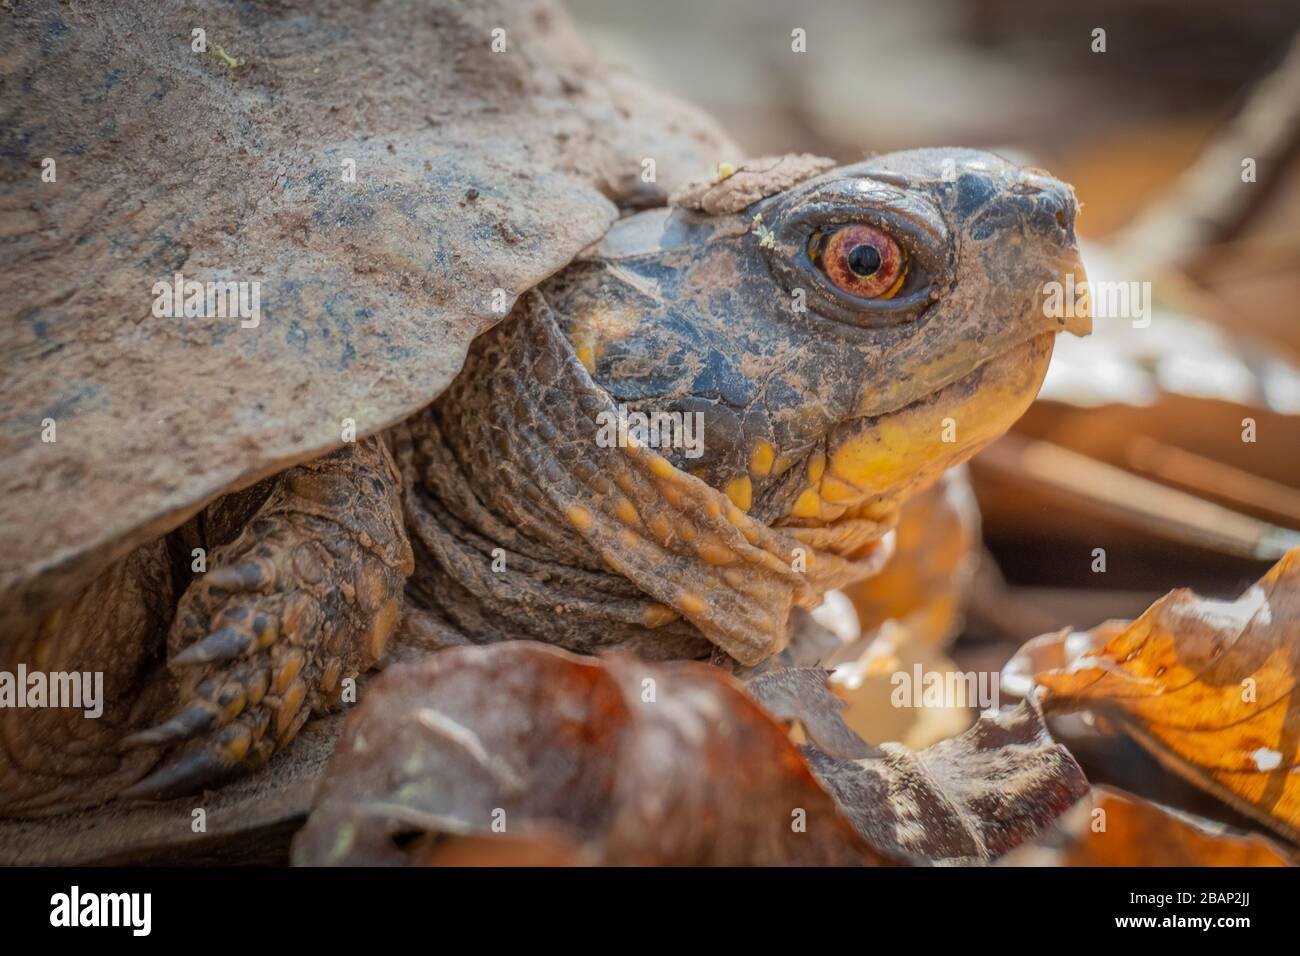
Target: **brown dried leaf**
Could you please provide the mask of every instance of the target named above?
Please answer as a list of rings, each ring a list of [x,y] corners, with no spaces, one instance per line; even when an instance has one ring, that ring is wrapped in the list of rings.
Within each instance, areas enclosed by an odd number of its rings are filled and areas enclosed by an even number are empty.
[[[1069,666],[1037,674],[1037,683],[1045,688],[1044,707],[1054,710],[1086,709],[1120,727],[1169,768],[1292,841],[1300,839],[1300,551],[1295,548],[1234,603],[1204,599],[1185,589],[1169,593],[1129,626],[1119,630],[1096,654],[1072,661]]]
[[[843,864],[888,862],[862,841],[816,782],[784,730],[719,669],[696,663],[649,665],[627,654],[593,660],[524,641],[486,647],[449,649],[417,662],[393,667],[374,682],[346,727],[308,823],[295,840],[294,861],[305,864],[394,864],[467,860],[483,842],[509,834],[490,862],[567,861],[612,864]]]
[[[858,759],[881,754],[846,724],[841,712],[846,705],[844,700],[834,693],[828,683],[829,672],[819,668],[787,668],[765,672],[745,682],[745,690],[772,714],[783,720],[797,722],[815,746],[828,755],[848,759]]]
[[[819,670],[774,671],[759,678],[758,693],[839,752],[878,754],[857,761],[832,757],[811,746],[802,755],[779,724],[720,669],[697,663],[647,664],[626,653],[586,659],[539,644],[520,642],[451,650],[392,668],[374,682],[346,727],[308,823],[295,840],[294,860],[303,864],[399,864],[443,862],[645,864],[881,864],[903,856],[920,862],[989,860],[1034,835],[1044,822],[1076,801],[1087,785],[1068,754],[1051,744],[1029,707],[980,723],[971,733],[916,754],[894,744],[881,753],[851,739]]]
[[[807,747],[804,752],[814,772],[863,836],[884,853],[918,862],[975,863],[992,861],[1032,838],[1089,790],[1082,772],[1068,751],[1052,742],[1035,707],[1024,702],[1016,709],[982,717],[967,733],[916,752],[895,744],[882,745],[883,756],[854,761],[837,759]]]
[[[1293,866],[1281,848],[1258,835],[1238,832],[1223,825],[1173,811],[1136,796],[1106,787],[1095,787],[1089,800],[1082,801],[1061,818],[1059,838],[1050,846],[1027,848],[1005,862],[1026,865],[1068,866],[1217,866]]]

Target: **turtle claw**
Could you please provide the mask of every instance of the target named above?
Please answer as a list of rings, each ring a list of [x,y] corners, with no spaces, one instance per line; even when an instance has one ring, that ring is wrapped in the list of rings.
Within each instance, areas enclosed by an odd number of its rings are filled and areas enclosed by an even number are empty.
[[[275,583],[275,566],[264,560],[253,559],[216,568],[206,574],[209,586],[232,592],[268,591]]]
[[[190,739],[206,730],[216,722],[218,715],[217,711],[204,700],[191,705],[170,719],[156,726],[129,735],[120,742],[121,749],[128,750],[170,744]]]
[[[165,800],[191,793],[216,785],[246,769],[261,765],[273,753],[274,745],[261,737],[269,722],[266,714],[242,718],[222,728],[207,740],[196,740],[147,776],[121,793],[123,798]]]
[[[241,656],[253,647],[255,640],[254,636],[237,631],[229,627],[225,627],[214,632],[201,641],[186,648],[170,660],[173,665],[182,666],[211,663],[230,660]]]
[[[168,665],[178,706],[166,720],[122,739],[121,748],[169,747],[160,766],[121,795],[125,797],[164,799],[205,788],[261,763],[290,743],[307,720],[340,704],[340,678],[354,676],[374,666],[395,623],[412,557],[401,522],[396,473],[382,444],[369,442],[284,472],[264,505],[234,541],[216,551],[216,568],[196,578],[183,595],[172,625]],[[378,530],[390,528],[392,540],[380,540]],[[320,517],[322,501],[330,505],[330,518]]]
[[[231,774],[233,766],[226,763],[220,755],[204,748],[185,751],[119,794],[124,799],[141,799],[164,800],[199,791],[222,780]]]

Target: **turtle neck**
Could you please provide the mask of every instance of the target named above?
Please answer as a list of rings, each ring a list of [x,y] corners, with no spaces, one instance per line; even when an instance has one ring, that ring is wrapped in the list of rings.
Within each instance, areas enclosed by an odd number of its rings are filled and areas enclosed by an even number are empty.
[[[868,576],[882,565],[887,548],[854,548],[860,559],[845,558],[822,546],[843,536],[843,530],[772,528],[742,512],[723,494],[633,439],[610,448],[596,437],[617,408],[613,398],[591,379],[540,293],[533,291],[521,300],[512,316],[476,341],[457,380],[427,411],[394,430],[394,450],[405,480],[405,506],[418,564],[409,586],[409,629],[442,644],[531,638],[586,653],[620,644],[650,658],[704,657],[714,645],[743,664],[754,664],[780,651],[789,637],[791,610],[816,606],[825,591]],[[859,529],[879,539],[885,527]]]

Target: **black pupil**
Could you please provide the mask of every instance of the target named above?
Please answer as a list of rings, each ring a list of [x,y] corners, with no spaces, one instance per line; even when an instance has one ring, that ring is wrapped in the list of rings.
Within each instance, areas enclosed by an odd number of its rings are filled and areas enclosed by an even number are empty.
[[[854,274],[863,278],[869,277],[877,272],[882,262],[881,255],[875,247],[869,244],[864,243],[854,247],[848,254],[848,265]]]

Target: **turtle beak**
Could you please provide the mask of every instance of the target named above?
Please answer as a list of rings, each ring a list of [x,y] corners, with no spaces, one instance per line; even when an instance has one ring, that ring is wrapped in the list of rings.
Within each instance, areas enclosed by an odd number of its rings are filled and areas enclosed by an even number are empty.
[[[1022,187],[1033,191],[1033,209],[1025,219],[1028,230],[1049,241],[1047,246],[1059,249],[1055,280],[1045,285],[1040,303],[1044,309],[1044,315],[1057,320],[1057,331],[1067,331],[1082,338],[1092,332],[1091,291],[1077,242],[1075,227],[1078,205],[1072,187],[1039,170],[1021,170]]]
[[[1073,245],[1060,256],[1055,277],[1044,284],[1040,291],[1038,306],[1042,311],[1038,323],[1046,319],[1053,332],[1069,332],[1082,338],[1092,333],[1092,299],[1086,269],[1077,249]]]
[[[1078,290],[1072,315],[1066,317],[1066,323],[1063,330],[1083,338],[1092,332],[1092,312],[1091,289],[1084,264],[1076,248],[1073,260],[1062,272],[1062,282],[1069,276],[1073,276],[1076,290]]]

